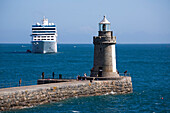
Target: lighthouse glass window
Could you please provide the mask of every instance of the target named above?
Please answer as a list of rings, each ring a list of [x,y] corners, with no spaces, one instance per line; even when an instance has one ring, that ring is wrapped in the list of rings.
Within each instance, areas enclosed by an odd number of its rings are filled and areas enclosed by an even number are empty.
[[[99,31],[110,31],[110,24],[99,24]]]

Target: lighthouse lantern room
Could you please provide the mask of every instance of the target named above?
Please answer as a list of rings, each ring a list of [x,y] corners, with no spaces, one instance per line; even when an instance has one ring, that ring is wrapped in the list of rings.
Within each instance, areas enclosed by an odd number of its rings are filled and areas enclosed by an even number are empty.
[[[105,15],[103,19],[99,24],[99,31],[110,31],[110,22],[106,19]]]

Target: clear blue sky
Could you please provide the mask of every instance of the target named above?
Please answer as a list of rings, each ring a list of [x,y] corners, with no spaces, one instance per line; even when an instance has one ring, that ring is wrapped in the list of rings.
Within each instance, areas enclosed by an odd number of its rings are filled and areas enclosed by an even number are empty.
[[[49,22],[53,22],[57,25],[58,33],[58,43],[92,43],[92,37],[97,35],[98,31],[98,24],[102,19],[104,14],[111,23],[111,28],[114,32],[117,37],[117,43],[170,43],[170,0],[0,0],[0,43],[30,43],[31,39],[30,35],[31,33],[31,25],[41,21],[44,15],[49,19]]]

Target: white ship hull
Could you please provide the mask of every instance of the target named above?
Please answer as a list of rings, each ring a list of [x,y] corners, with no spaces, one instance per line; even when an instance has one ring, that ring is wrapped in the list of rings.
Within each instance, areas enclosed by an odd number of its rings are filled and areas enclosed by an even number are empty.
[[[55,41],[32,41],[32,52],[35,53],[57,53],[57,42]]]

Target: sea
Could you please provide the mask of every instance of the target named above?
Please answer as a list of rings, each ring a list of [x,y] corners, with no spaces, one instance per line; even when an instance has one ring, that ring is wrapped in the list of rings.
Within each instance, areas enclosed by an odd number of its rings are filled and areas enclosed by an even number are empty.
[[[133,93],[129,94],[119,95],[108,95],[84,97],[75,97],[59,102],[51,103],[42,105],[35,107],[18,110],[7,111],[1,113],[136,113],[140,112],[153,113],[170,113],[170,44],[117,44],[116,47],[117,69],[122,74],[126,69],[132,78],[133,89]],[[46,78],[51,78],[54,71],[56,79],[60,73],[62,77],[69,78],[76,78],[77,75],[82,75],[85,73],[90,74],[90,70],[93,66],[93,56],[94,48],[93,44],[58,44],[58,53],[52,54],[40,54],[26,53],[27,49],[31,49],[31,44],[0,44],[0,87],[17,87],[20,77],[22,81],[22,85],[36,85],[36,80],[41,78],[42,71],[44,72]]]

